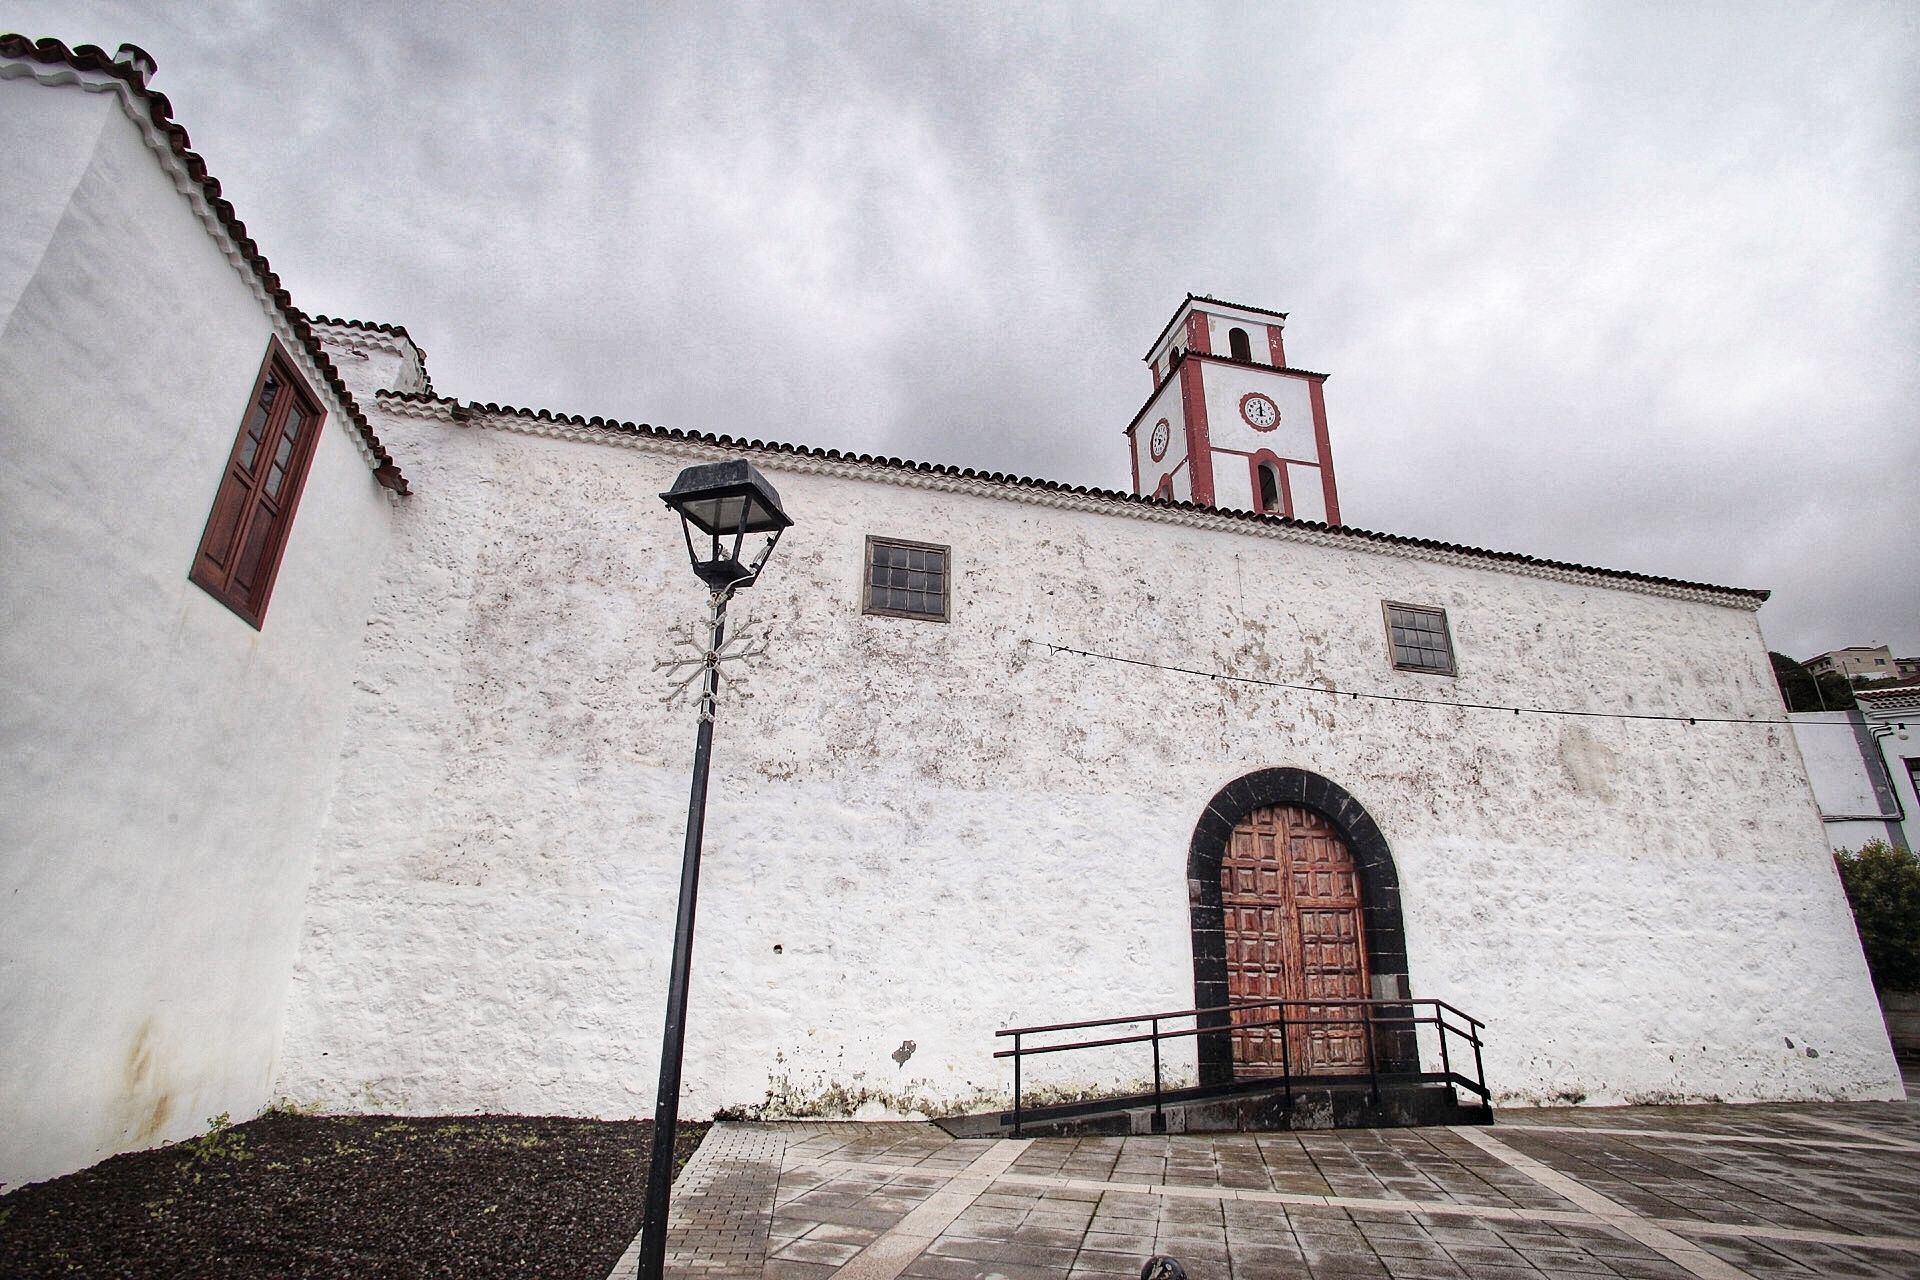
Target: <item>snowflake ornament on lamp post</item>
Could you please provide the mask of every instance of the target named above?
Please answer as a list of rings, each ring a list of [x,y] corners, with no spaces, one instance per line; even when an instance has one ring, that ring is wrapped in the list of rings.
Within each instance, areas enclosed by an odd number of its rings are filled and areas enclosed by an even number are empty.
[[[667,638],[675,650],[685,650],[679,656],[656,660],[653,669],[669,671],[669,691],[659,701],[672,706],[686,696],[698,680],[701,690],[698,696],[700,720],[710,723],[714,717],[718,687],[723,679],[742,700],[753,697],[747,686],[747,671],[726,672],[724,664],[743,663],[768,652],[767,625],[750,617],[722,639],[726,601],[718,592],[711,598],[709,616],[700,624],[705,630],[704,638],[696,637],[694,624],[678,624],[668,629]]]

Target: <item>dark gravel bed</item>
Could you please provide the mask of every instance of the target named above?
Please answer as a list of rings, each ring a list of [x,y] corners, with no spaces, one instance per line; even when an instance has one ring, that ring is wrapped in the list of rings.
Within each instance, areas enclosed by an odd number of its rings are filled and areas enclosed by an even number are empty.
[[[326,1277],[458,1277],[464,1280],[603,1280],[640,1227],[652,1122],[516,1116],[422,1117],[271,1115],[168,1147],[119,1156],[74,1174],[0,1195],[0,1277]],[[682,1125],[675,1143],[678,1163],[690,1157],[708,1126]]]

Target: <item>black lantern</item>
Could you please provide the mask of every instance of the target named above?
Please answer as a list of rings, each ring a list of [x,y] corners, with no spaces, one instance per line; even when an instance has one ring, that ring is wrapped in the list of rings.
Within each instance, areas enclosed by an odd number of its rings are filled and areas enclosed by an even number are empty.
[[[752,584],[782,533],[792,522],[782,509],[777,492],[757,469],[742,459],[686,467],[660,498],[680,515],[693,569],[712,591],[723,592]],[[770,533],[769,541],[751,565],[741,563],[742,543],[748,534]],[[699,543],[693,538],[696,531],[703,536]]]

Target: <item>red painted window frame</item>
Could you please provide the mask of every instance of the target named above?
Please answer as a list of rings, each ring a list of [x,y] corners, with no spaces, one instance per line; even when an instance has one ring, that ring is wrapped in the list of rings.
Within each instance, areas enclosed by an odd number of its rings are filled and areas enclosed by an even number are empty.
[[[188,578],[257,631],[261,627],[327,412],[281,343],[272,337],[246,403]],[[288,418],[297,406],[305,414],[283,468],[279,494],[268,494],[267,484]],[[279,391],[263,424],[251,469],[242,462],[251,424],[270,377],[278,380]],[[262,539],[249,583],[242,581],[240,560],[256,536]]]

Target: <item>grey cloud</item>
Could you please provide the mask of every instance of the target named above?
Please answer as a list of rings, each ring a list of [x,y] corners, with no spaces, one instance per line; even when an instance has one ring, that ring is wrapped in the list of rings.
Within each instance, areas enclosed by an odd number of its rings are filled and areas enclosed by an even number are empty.
[[[1150,387],[1139,356],[1187,289],[1289,310],[1295,363],[1325,371],[1345,513],[1358,524],[1665,574],[1777,589],[1762,617],[1771,644],[1802,656],[1839,644],[1885,642],[1920,653],[1920,597],[1913,585],[1916,362],[1916,28],[1898,5],[1491,5],[1324,7],[895,6],[116,5],[12,3],[0,23],[74,42],[136,40],[157,54],[164,89],[302,306],[409,325],[449,394],[1125,486],[1120,432]]]

